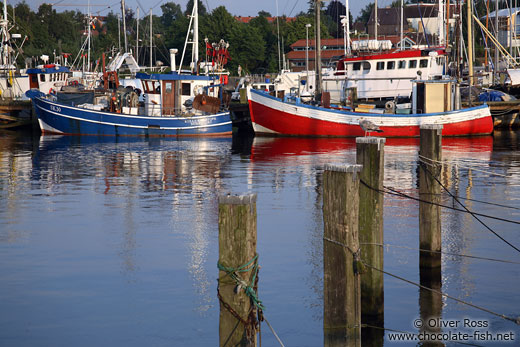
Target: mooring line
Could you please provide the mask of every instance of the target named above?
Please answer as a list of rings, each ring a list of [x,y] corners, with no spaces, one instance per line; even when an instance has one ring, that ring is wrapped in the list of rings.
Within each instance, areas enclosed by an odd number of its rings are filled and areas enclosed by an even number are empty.
[[[507,178],[510,177],[514,177],[511,175],[505,175],[496,173],[489,171],[481,170],[471,166],[461,165],[457,162],[451,162],[453,164],[463,168],[467,168],[470,169],[474,171],[485,173],[491,175]],[[434,165],[431,163],[440,164],[450,164],[450,162],[450,161],[443,160],[445,161],[439,161],[428,158],[421,155],[419,155],[420,160],[423,161],[430,161],[428,162],[424,162],[428,165]]]
[[[430,170],[424,165],[423,167],[426,172],[452,197],[453,198],[469,213],[481,224],[496,236],[500,239],[518,252],[520,253],[520,249],[508,241],[493,230],[486,224],[477,217],[475,213],[472,212],[450,192]]]
[[[520,325],[520,317],[516,318],[510,317],[506,315],[497,313],[488,309],[482,307],[448,295],[439,291],[414,282],[375,267],[369,264],[362,260],[360,260],[364,265],[377,271],[400,280],[418,287],[432,292],[458,302],[469,306],[482,311],[509,321],[513,322],[518,325]]]
[[[520,265],[520,262],[498,259],[494,258],[482,257],[469,255],[457,253],[446,252],[442,251],[437,251],[411,247],[385,243],[360,243],[360,245],[372,245],[384,247],[391,247],[400,248],[419,251],[424,252],[439,254],[453,256],[464,257],[476,259],[481,260],[485,260],[497,262],[513,264]]]

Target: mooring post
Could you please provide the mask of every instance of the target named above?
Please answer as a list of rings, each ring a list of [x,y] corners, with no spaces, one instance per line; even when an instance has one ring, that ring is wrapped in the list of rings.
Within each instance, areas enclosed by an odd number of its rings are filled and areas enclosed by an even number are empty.
[[[219,336],[220,346],[257,346],[256,308],[252,303],[251,297],[245,293],[248,286],[256,291],[256,285],[258,266],[256,250],[257,234],[256,194],[250,195],[236,196],[228,195],[219,197],[219,256],[218,265],[219,269],[218,288],[218,295],[220,303],[220,313]]]
[[[359,219],[359,173],[361,169],[361,165],[347,165],[343,166],[325,165],[323,179],[323,198],[324,244],[323,248],[324,268],[324,346],[361,346],[361,301],[359,267],[360,267],[358,231]]]
[[[356,138],[357,154],[357,164],[363,165],[360,174],[361,183],[359,189],[359,240],[361,248],[361,257],[363,261],[383,271],[383,203],[384,151],[385,138],[367,137]],[[361,277],[361,304],[363,321],[376,319],[384,313],[384,298],[383,273],[367,267]]]
[[[367,137],[356,138],[357,164],[363,165],[360,174],[359,201],[359,239],[361,251],[361,259],[369,265],[382,270],[384,265],[383,209],[384,197],[383,193],[384,167],[384,150],[385,138]],[[380,327],[384,326],[384,285],[383,273],[366,266],[361,276],[361,310],[362,322],[369,325]],[[384,342],[384,330],[366,327],[362,329],[362,346],[380,346]]]
[[[421,201],[419,204],[419,236],[420,256],[420,268],[433,268],[441,266],[441,257],[440,253],[432,253],[441,251],[442,238],[441,237],[441,220],[440,207],[434,204],[440,204],[440,186],[437,180],[440,180],[442,166],[441,162],[442,156],[442,125],[432,124],[427,125],[421,125],[420,130],[419,171],[419,196]]]

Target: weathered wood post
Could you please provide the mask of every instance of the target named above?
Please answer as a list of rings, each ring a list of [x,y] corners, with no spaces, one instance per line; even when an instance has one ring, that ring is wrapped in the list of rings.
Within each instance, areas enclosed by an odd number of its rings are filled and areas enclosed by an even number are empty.
[[[256,194],[236,196],[219,196],[219,257],[218,264],[219,268],[218,293],[220,304],[220,315],[219,336],[220,346],[253,346],[257,346],[256,329],[256,310],[249,297],[244,290],[246,286],[256,287],[255,279],[257,279],[256,273],[258,269],[256,255],[257,231]]]
[[[419,196],[422,201],[419,204],[419,239],[420,249],[425,250],[420,252],[420,267],[433,268],[441,266],[441,257],[440,253],[433,253],[428,251],[440,252],[442,240],[441,237],[441,220],[440,207],[435,204],[440,204],[440,186],[435,178],[440,179],[442,166],[440,162],[442,158],[442,125],[432,124],[428,125],[421,125],[420,129],[419,174]]]
[[[323,180],[324,257],[324,346],[361,346],[361,326],[360,277],[358,272],[359,246],[358,235],[359,213],[359,173],[361,169],[361,165],[350,165],[342,166],[326,165],[324,169]]]
[[[382,245],[384,241],[383,226],[383,210],[384,196],[382,192],[384,176],[384,150],[385,138],[367,137],[361,137],[356,139],[357,164],[363,165],[360,175],[361,183],[359,189],[359,239],[361,250],[361,259],[372,266],[382,270],[384,266],[384,250]],[[366,266],[361,276],[361,310],[362,322],[371,326],[384,327],[384,282],[383,273]],[[382,346],[384,341],[384,330],[365,327],[362,331],[362,346]]]
[[[359,189],[359,241],[361,245],[361,258],[367,263],[383,271],[383,203],[384,199],[382,195],[384,174],[384,150],[385,138],[367,137],[356,138],[357,152],[357,164],[363,165],[360,175],[361,182]],[[363,322],[366,318],[375,319],[384,314],[384,298],[383,273],[366,267],[361,277],[361,301]]]

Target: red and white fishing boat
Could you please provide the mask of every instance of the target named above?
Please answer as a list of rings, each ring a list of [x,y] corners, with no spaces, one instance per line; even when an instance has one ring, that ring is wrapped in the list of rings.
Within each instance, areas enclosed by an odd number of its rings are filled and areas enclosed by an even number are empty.
[[[378,126],[384,132],[372,134],[376,136],[391,137],[412,137],[419,136],[421,124],[438,124],[443,125],[443,136],[462,136],[490,134],[493,130],[493,121],[488,106],[484,105],[464,109],[425,113],[382,113],[356,112],[339,107],[320,107],[302,103],[299,98],[290,96],[283,99],[276,98],[263,91],[249,89],[249,105],[252,125],[256,134],[273,135],[300,136],[356,137],[366,135],[359,125],[360,120],[366,119]],[[434,100],[428,108],[434,108],[436,104],[442,104],[442,100]],[[417,110],[417,104],[413,109]]]

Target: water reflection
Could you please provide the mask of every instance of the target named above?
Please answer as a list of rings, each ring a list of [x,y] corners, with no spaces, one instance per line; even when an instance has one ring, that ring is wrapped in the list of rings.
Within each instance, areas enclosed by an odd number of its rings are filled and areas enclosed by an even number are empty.
[[[222,191],[258,193],[258,230],[260,258],[260,296],[268,308],[269,319],[287,345],[314,346],[323,344],[323,267],[322,166],[328,163],[353,163],[355,159],[355,140],[348,139],[244,138],[222,139],[160,139],[61,137],[32,137],[0,133],[0,273],[4,280],[0,290],[4,311],[0,315],[0,342],[8,341],[8,331],[30,344],[23,336],[40,337],[45,345],[73,343],[78,337],[66,333],[81,326],[86,345],[104,344],[96,336],[108,337],[117,344],[133,341],[130,345],[168,345],[180,341],[186,345],[212,345],[218,340],[216,299],[217,195]],[[443,158],[448,161],[443,169],[442,182],[456,195],[520,207],[520,163],[517,134],[501,133],[493,137],[443,139]],[[510,314],[520,310],[518,297],[512,289],[518,287],[520,275],[518,267],[497,265],[460,257],[444,256],[441,282],[443,292]],[[418,202],[405,198],[385,195],[384,214],[385,242],[411,249],[385,247],[385,270],[419,282],[424,275],[418,273]],[[429,298],[414,287],[385,277],[385,327],[398,330],[415,331],[411,324],[414,318],[434,314],[450,319],[481,314],[451,302]],[[443,250],[450,252],[514,259],[518,256],[484,230],[467,214],[442,210]],[[385,146],[385,185],[417,197],[418,139],[389,139]],[[518,212],[481,204],[475,201],[464,201],[468,208],[506,218],[520,219]],[[520,243],[516,226],[493,223],[493,227],[514,243]],[[364,335],[365,344],[380,345],[384,335],[378,330]],[[107,317],[104,329],[95,324],[92,317]],[[276,345],[274,338],[264,333],[265,345]],[[38,332],[25,332],[29,322]],[[68,318],[49,317],[48,311]],[[51,293],[66,293],[55,300]],[[498,326],[503,330],[512,328],[506,323]],[[453,199],[444,198],[442,203],[453,204]],[[495,172],[505,176],[491,176],[486,172]]]

